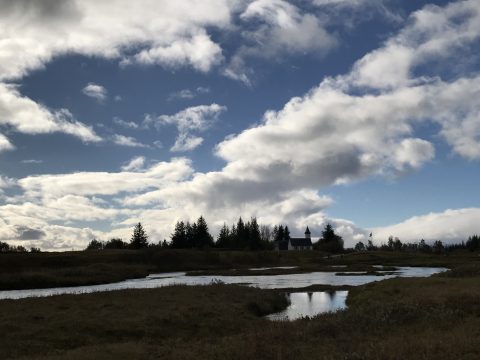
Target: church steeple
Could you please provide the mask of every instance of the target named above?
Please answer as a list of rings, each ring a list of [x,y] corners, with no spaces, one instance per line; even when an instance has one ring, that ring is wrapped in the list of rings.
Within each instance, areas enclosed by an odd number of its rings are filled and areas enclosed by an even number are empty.
[[[308,225],[305,232],[305,237],[306,239],[310,239],[311,237],[311,233],[308,227]]]

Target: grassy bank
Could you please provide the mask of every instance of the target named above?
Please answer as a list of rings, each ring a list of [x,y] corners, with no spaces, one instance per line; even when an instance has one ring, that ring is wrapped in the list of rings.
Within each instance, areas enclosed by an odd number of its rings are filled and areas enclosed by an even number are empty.
[[[114,282],[132,278],[143,277],[153,272],[186,271],[202,270],[201,274],[221,274],[236,275],[294,273],[316,271],[354,271],[371,272],[376,270],[371,265],[445,266],[451,268],[458,268],[476,257],[470,253],[460,253],[448,256],[442,255],[417,254],[386,252],[356,253],[333,257],[328,257],[323,253],[315,251],[303,252],[281,252],[269,251],[251,252],[210,250],[212,251],[148,249],[143,251],[127,250],[112,250],[58,253],[18,253],[0,254],[0,290],[38,288],[95,284]],[[275,267],[277,266],[296,266],[296,269],[271,269],[260,272],[247,269],[253,267]],[[342,268],[335,268],[339,265],[347,266]]]
[[[223,285],[192,287],[179,286],[148,290],[136,290],[34,299],[0,301],[0,346],[3,358],[10,359],[158,359],[301,359],[479,359],[478,339],[480,335],[480,256],[461,255],[450,264],[457,264],[453,271],[429,278],[413,278],[393,279],[369,284],[351,289],[346,311],[288,323],[272,323],[259,315],[278,310],[286,305],[282,292]]]

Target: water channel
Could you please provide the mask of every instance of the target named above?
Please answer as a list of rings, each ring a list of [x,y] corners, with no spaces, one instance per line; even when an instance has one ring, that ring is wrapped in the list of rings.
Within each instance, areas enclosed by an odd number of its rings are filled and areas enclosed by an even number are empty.
[[[291,274],[234,276],[212,275],[199,276],[189,275],[184,272],[179,272],[152,274],[144,278],[128,280],[114,283],[98,285],[39,289],[17,290],[0,291],[0,299],[18,299],[30,297],[41,297],[65,294],[77,294],[128,289],[135,289],[154,288],[173,285],[207,285],[217,282],[228,284],[238,284],[266,289],[301,288],[313,285],[345,285],[356,286],[375,281],[397,277],[425,277],[448,270],[444,268],[416,267],[397,267],[395,272],[385,272],[383,276],[368,275],[352,272],[343,272],[341,276],[334,272],[316,272]]]

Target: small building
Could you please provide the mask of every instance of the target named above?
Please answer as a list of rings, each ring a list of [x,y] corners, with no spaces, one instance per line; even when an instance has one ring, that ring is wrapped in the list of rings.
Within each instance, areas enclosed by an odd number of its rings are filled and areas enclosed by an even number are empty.
[[[276,242],[275,245],[275,250],[279,251],[282,250],[311,250],[313,249],[313,245],[311,239],[311,233],[308,227],[308,225],[305,232],[305,237],[303,238],[291,238],[287,241]]]

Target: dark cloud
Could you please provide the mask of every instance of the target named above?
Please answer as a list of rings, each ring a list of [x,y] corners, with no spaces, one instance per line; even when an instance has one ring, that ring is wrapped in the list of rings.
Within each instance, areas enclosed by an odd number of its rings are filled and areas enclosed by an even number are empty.
[[[67,18],[77,17],[80,14],[75,1],[71,0],[0,0],[0,7],[3,15],[8,15],[20,13],[27,17],[34,16],[38,19]]]
[[[41,239],[45,236],[45,232],[41,230],[31,228],[24,226],[17,226],[16,229],[19,235],[18,234],[17,240],[37,240]]]

